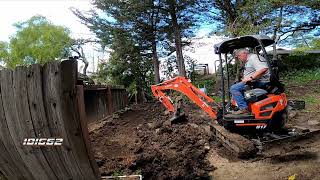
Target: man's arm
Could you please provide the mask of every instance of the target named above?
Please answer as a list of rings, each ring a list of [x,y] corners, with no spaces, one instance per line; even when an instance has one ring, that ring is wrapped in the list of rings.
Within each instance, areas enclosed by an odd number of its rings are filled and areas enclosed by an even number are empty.
[[[265,68],[261,69],[257,71],[252,75],[249,77],[247,76],[243,78],[242,82],[247,83],[245,82],[251,81],[255,79],[257,79],[264,75],[268,70],[268,68]]]
[[[262,76],[267,72],[269,68],[268,69],[268,65],[265,59],[261,56],[257,57],[259,56],[250,56],[250,58],[253,58],[251,62],[254,67],[256,70],[256,72],[252,75],[248,77],[244,77],[242,81],[242,82],[247,83],[245,82],[251,81],[257,79],[258,79]]]

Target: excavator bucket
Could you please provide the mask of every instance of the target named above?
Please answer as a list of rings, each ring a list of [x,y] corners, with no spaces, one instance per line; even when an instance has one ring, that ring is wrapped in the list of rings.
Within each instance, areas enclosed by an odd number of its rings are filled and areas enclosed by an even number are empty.
[[[183,123],[188,121],[186,116],[184,113],[178,116],[173,116],[170,120],[171,124],[176,124]]]
[[[187,118],[185,114],[182,111],[181,113],[182,99],[183,101],[182,96],[178,96],[176,99],[175,107],[175,111],[173,116],[170,120],[171,124],[176,124],[180,123],[187,122]]]

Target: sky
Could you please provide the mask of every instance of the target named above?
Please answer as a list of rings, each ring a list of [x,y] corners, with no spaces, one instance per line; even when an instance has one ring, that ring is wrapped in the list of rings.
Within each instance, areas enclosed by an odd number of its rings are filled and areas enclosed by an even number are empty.
[[[70,10],[71,7],[79,9],[81,11],[87,11],[94,8],[90,3],[90,0],[0,0],[0,41],[9,41],[10,36],[14,35],[16,31],[15,27],[12,25],[15,23],[25,21],[36,15],[40,15],[44,16],[51,21],[54,25],[61,25],[66,27],[70,29],[72,38],[94,38],[94,34],[83,24],[80,21]],[[88,71],[91,72],[96,71],[99,59],[105,58],[104,59],[108,58],[107,54],[100,55],[102,54],[97,51],[97,46],[90,44],[84,47],[85,52],[89,63]],[[211,25],[203,25],[197,33],[197,37],[202,37],[209,33],[215,27]],[[210,47],[214,44],[220,41],[216,39],[212,42],[201,42],[204,43],[208,43]],[[84,64],[79,61],[79,71],[82,71]],[[204,60],[208,58],[201,56],[196,56],[196,57]],[[200,54],[208,54],[208,53],[201,51]],[[210,48],[204,48],[204,50],[210,51]]]
[[[11,36],[16,33],[16,29],[13,25],[14,23],[21,22],[25,21],[36,15],[40,15],[44,16],[51,21],[54,25],[61,25],[66,27],[70,29],[72,38],[93,38],[95,37],[85,25],[81,23],[79,19],[71,12],[70,8],[76,8],[82,11],[87,11],[93,9],[93,5],[90,4],[90,0],[0,0],[0,41],[9,41]],[[108,58],[107,54],[102,55],[96,51],[97,46],[93,47],[92,44],[84,46],[85,53],[89,63],[88,72],[96,71],[99,59],[104,58]],[[209,32],[213,28],[209,26],[205,26],[198,32],[198,36],[203,36]],[[78,62],[80,73],[84,65],[82,62]]]
[[[16,33],[16,30],[13,24],[18,22],[22,22],[27,20],[36,15],[40,15],[44,16],[51,21],[54,25],[61,25],[66,27],[70,29],[72,38],[91,38],[91,39],[95,37],[85,25],[81,23],[79,19],[71,12],[70,8],[76,8],[82,11],[87,11],[93,8],[89,0],[0,0],[0,41],[9,41],[10,37]],[[95,71],[96,71],[98,62],[102,55],[97,50],[96,52],[97,47],[92,44],[89,44],[83,47],[87,58],[89,62],[89,66],[87,70],[89,73]],[[84,63],[78,62],[78,69],[81,73],[83,66],[84,68]]]
[[[13,24],[17,22],[25,21],[29,19],[35,15],[43,15],[56,25],[62,25],[70,29],[72,34],[71,35],[76,38],[83,37],[94,36],[85,25],[81,24],[77,17],[70,11],[69,7],[74,7],[81,10],[87,11],[94,7],[91,5],[89,0],[32,0],[23,0],[25,1],[17,0],[0,0],[0,41],[9,41],[9,37],[14,34],[16,30]]]

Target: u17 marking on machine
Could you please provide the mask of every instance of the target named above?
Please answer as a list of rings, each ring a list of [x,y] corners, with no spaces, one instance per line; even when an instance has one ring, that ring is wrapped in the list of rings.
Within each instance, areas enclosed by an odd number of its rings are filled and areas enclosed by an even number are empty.
[[[256,129],[264,129],[268,126],[264,125],[260,125],[262,126],[256,126]]]
[[[25,138],[23,142],[23,145],[30,146],[61,146],[63,141],[63,138]]]

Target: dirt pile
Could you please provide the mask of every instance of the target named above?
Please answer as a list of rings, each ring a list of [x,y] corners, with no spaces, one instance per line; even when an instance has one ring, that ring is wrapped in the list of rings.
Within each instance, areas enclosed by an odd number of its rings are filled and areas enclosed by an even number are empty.
[[[205,158],[210,149],[210,145],[215,142],[212,139],[212,132],[208,123],[211,119],[206,116],[202,116],[197,113],[191,113],[197,108],[193,105],[185,105],[184,110],[189,114],[187,123],[171,125],[168,121],[171,116],[164,113],[165,110],[159,102],[134,106],[129,110],[109,118],[103,121],[94,123],[89,125],[90,136],[92,144],[98,164],[103,175],[118,175],[142,173],[143,177],[147,179],[161,178],[162,179],[178,179],[183,177],[185,179],[198,179],[209,178],[208,174],[215,169]]]
[[[209,178],[208,172],[212,172],[213,168],[205,158],[210,149],[211,133],[210,126],[202,124],[204,122],[199,120],[199,119],[192,116],[188,116],[188,123],[182,124],[175,124],[171,125],[167,120],[170,118],[166,116],[159,116],[156,122],[143,124],[138,127],[138,132],[137,134],[141,141],[140,146],[136,149],[137,157],[133,168],[141,168],[144,176],[148,179],[154,177],[160,177],[164,179],[172,179],[185,178],[183,179]]]

